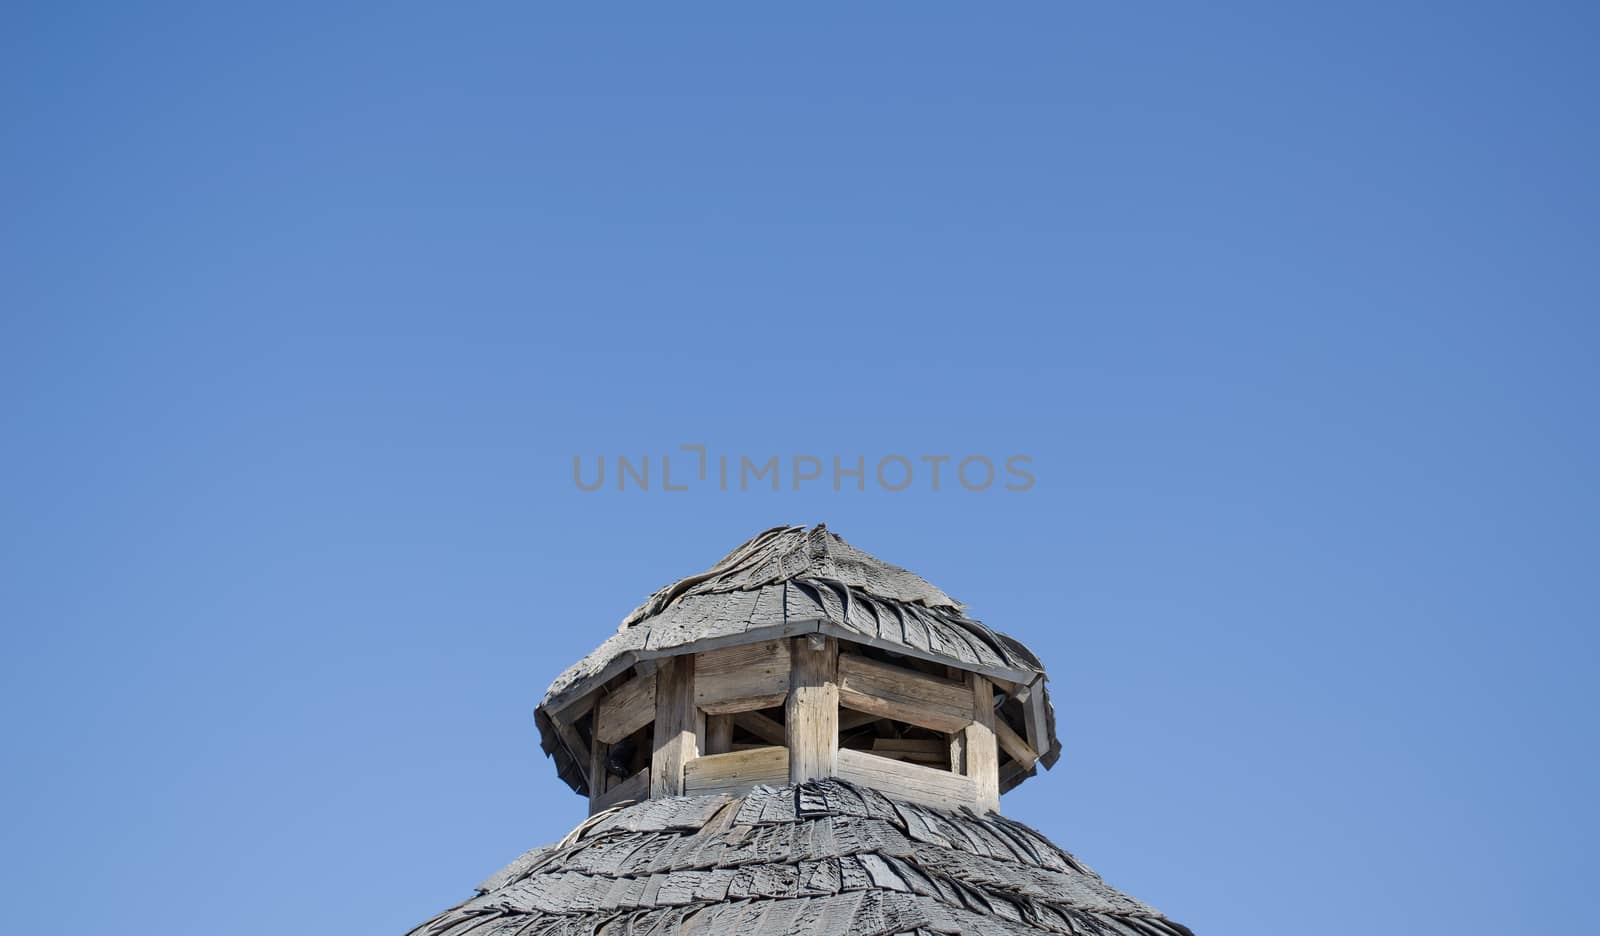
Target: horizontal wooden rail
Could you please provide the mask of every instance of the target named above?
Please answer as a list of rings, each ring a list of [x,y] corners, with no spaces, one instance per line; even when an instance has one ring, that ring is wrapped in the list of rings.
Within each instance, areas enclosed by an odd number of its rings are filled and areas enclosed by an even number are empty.
[[[786,747],[765,746],[729,753],[705,756],[689,761],[685,766],[684,791],[686,795],[718,793],[742,793],[760,784],[783,785],[789,781],[789,753]]]
[[[700,653],[696,659],[695,703],[706,714],[729,714],[779,706],[783,704],[789,690],[790,656],[784,641],[766,641],[759,643]]]
[[[617,743],[651,722],[655,716],[656,676],[651,674],[646,676],[636,676],[600,700],[597,704],[594,732],[598,741],[605,744]]]
[[[948,809],[974,805],[976,801],[976,787],[972,778],[907,762],[899,761],[852,749],[840,749],[837,754],[838,775],[841,779],[878,790],[888,796]]]
[[[962,730],[974,720],[973,695],[971,689],[961,683],[873,660],[854,654],[842,654],[839,659],[838,670],[840,704],[851,709],[948,733]]]
[[[611,807],[640,801],[649,797],[650,787],[650,768],[642,769],[627,779],[610,788],[595,801],[591,808],[591,812],[598,812]]]

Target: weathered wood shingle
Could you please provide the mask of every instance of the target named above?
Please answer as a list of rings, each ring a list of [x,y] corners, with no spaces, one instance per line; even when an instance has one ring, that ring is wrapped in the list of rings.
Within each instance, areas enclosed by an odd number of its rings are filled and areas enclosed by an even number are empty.
[[[1189,932],[1151,907],[1108,886],[1099,876],[1031,828],[995,814],[940,810],[895,800],[837,779],[824,779],[794,786],[757,788],[743,797],[709,796],[651,800],[592,818],[560,843],[528,853],[485,881],[477,896],[414,929],[411,936],[495,936],[578,933],[592,936],[722,934],[749,936],[894,936],[909,933],[1084,936],[1190,936]]]

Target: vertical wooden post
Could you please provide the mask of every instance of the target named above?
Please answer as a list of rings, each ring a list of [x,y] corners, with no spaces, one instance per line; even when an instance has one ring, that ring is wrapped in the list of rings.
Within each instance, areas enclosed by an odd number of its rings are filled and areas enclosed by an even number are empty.
[[[835,775],[839,734],[838,724],[839,696],[837,681],[838,644],[834,638],[813,634],[791,640],[791,684],[785,707],[786,738],[789,751],[790,781],[796,783]]]
[[[999,811],[998,756],[994,725],[994,693],[990,680],[973,672],[968,677],[974,700],[974,722],[965,729],[964,750],[966,765],[965,773],[974,780],[976,787],[976,805],[981,810]]]
[[[694,655],[685,654],[662,661],[657,672],[656,715],[650,781],[651,798],[683,795],[684,765],[699,755],[700,743],[704,735],[704,716],[699,712],[694,700]]]
[[[597,732],[600,706],[596,705],[591,715],[592,732],[591,737],[589,771],[589,791],[590,813],[594,813],[609,784],[609,775],[606,765],[606,761],[609,751],[609,745],[603,743],[599,740]]]
[[[705,754],[717,754],[730,752],[732,748],[733,715],[729,714],[711,715],[706,717],[707,726],[706,731],[707,736]]]
[[[953,773],[965,776],[966,770],[965,747],[965,728],[947,735],[949,742],[949,769]],[[954,680],[965,681],[966,672],[953,666],[946,666],[946,675]]]

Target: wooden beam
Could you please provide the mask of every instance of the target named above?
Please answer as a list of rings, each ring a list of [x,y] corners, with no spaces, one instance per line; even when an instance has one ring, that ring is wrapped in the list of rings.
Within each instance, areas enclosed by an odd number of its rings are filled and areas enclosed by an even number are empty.
[[[1026,741],[1033,750],[1041,755],[1050,749],[1052,740],[1049,736],[1048,720],[1044,691],[1045,679],[1042,675],[1022,691],[1017,697],[1023,706]]]
[[[716,755],[726,753],[732,750],[732,735],[734,724],[734,716],[727,714],[719,714],[706,716],[706,748],[705,755]]]
[[[756,785],[765,784],[781,786],[789,781],[789,751],[783,746],[765,746],[744,751],[704,756],[689,762],[685,767],[684,790],[686,795],[717,793],[744,793]]]
[[[607,745],[617,743],[646,725],[654,718],[657,682],[655,674],[634,677],[600,700],[596,707],[597,719],[595,726],[596,738]]]
[[[1000,747],[1019,763],[1024,771],[1032,769],[1038,758],[1037,752],[1027,744],[1003,718],[997,715],[994,720],[994,731]]]
[[[969,689],[958,682],[887,664],[856,655],[845,655],[838,661],[839,703],[855,710],[944,732],[960,731],[973,720],[973,697]]]
[[[572,724],[553,717],[551,721],[561,742],[573,759],[586,786],[589,782],[590,768],[590,750]]]
[[[949,768],[953,773],[965,775],[966,771],[965,763],[965,728],[946,733],[948,744]],[[964,683],[966,672],[954,666],[947,666],[947,674],[951,679],[960,681]]]
[[[744,712],[731,715],[734,724],[770,744],[787,745],[785,727],[773,719],[758,712]]]
[[[842,748],[838,753],[838,776],[844,780],[873,788],[891,797],[949,809],[971,806],[975,803],[975,784],[971,778],[916,764],[892,760],[870,753]]]
[[[837,677],[839,659],[837,639],[813,635],[791,640],[791,684],[785,707],[787,744],[789,755],[789,782],[796,783],[832,776],[836,773],[840,692]]]
[[[622,804],[642,801],[648,797],[651,789],[651,770],[645,767],[627,779],[609,789],[591,809],[592,814]]]
[[[782,705],[789,689],[791,660],[787,642],[774,640],[699,653],[696,662],[696,704],[709,714],[727,714]]]
[[[740,695],[716,699],[709,699],[700,708],[709,715],[714,714],[735,714],[740,712],[753,711],[781,706],[785,703],[788,691],[786,687],[783,692],[748,695]]]
[[[588,782],[590,809],[591,815],[599,810],[599,805],[609,785],[609,775],[606,765],[606,759],[610,746],[596,739],[591,746],[589,765]],[[591,713],[591,728],[598,724],[598,710]]]
[[[704,717],[694,705],[694,655],[687,654],[662,661],[656,676],[655,730],[650,775],[650,797],[655,798],[683,795],[684,766],[698,756],[704,732]]]
[[[995,733],[994,695],[991,682],[985,677],[972,672],[968,677],[974,718],[965,731],[964,749],[966,764],[965,775],[973,780],[976,806],[981,810],[999,811],[999,789],[998,754]]]

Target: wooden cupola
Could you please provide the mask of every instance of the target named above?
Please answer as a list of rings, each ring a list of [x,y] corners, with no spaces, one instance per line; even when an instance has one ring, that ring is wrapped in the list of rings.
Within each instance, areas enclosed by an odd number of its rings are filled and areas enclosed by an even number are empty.
[[[743,544],[706,572],[661,589],[625,619],[615,636],[555,680],[536,712],[544,747],[569,785],[589,798],[591,813],[639,800],[712,793],[741,794],[758,785],[781,786],[834,777],[905,800],[941,807],[998,811],[1000,794],[1055,763],[1059,750],[1042,665],[1024,646],[965,615],[963,606],[920,577],[853,548],[824,527],[775,527]]]

